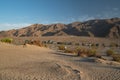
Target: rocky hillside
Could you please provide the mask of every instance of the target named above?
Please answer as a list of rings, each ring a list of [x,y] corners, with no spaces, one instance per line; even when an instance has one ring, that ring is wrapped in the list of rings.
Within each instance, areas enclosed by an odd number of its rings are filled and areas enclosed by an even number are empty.
[[[66,36],[71,35],[76,36],[80,36],[101,37],[117,38],[120,38],[120,18],[112,18],[110,19],[99,19],[91,20],[83,22],[75,22],[68,24],[60,24],[62,23],[48,25],[38,24],[34,24],[30,26],[24,28],[13,30],[6,31],[2,31],[0,32],[0,36],[7,37],[5,36],[16,37],[31,37],[35,36],[33,37],[46,36]]]

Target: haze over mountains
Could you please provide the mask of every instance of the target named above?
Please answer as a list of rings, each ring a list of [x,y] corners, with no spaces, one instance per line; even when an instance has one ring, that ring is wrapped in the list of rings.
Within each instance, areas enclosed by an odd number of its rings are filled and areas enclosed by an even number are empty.
[[[2,31],[0,32],[0,36],[5,37],[9,36],[10,37],[33,37],[48,36],[82,36],[97,37],[103,37],[116,38],[120,38],[120,18],[113,18],[109,19],[99,19],[91,20],[83,22],[75,22],[68,24],[60,24],[62,23],[54,24],[47,25],[39,24],[34,24],[30,26],[24,28],[18,29],[14,30],[16,29],[6,31]]]

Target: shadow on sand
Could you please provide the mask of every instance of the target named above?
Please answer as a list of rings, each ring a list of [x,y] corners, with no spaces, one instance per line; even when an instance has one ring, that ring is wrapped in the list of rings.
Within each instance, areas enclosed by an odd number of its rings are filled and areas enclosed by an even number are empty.
[[[56,53],[52,53],[52,54],[64,56],[73,57],[77,57],[77,55],[68,53],[58,52],[54,52]]]

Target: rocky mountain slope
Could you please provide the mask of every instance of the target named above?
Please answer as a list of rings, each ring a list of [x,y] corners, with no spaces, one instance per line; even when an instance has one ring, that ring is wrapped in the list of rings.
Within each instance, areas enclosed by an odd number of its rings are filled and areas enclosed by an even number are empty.
[[[99,37],[103,37],[116,38],[120,38],[120,18],[113,18],[109,19],[99,19],[91,20],[83,22],[75,22],[68,24],[60,24],[62,23],[54,24],[47,25],[39,24],[34,24],[30,26],[24,28],[18,29],[14,30],[16,29],[6,31],[2,31],[0,32],[0,36],[7,37],[5,36],[14,37],[31,37],[35,36],[33,37],[46,36],[69,36],[67,35],[80,36]]]

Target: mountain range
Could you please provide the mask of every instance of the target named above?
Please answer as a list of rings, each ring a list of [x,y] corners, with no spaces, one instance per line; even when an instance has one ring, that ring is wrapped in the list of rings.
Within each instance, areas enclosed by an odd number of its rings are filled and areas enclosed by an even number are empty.
[[[19,29],[14,29],[6,31],[0,31],[0,36],[5,37],[32,37],[49,36],[80,36],[97,37],[101,37],[116,38],[120,38],[120,18],[112,18],[110,19],[98,19],[90,20],[82,22],[74,22],[69,24],[65,24],[59,23],[46,25],[42,24],[35,24]]]

